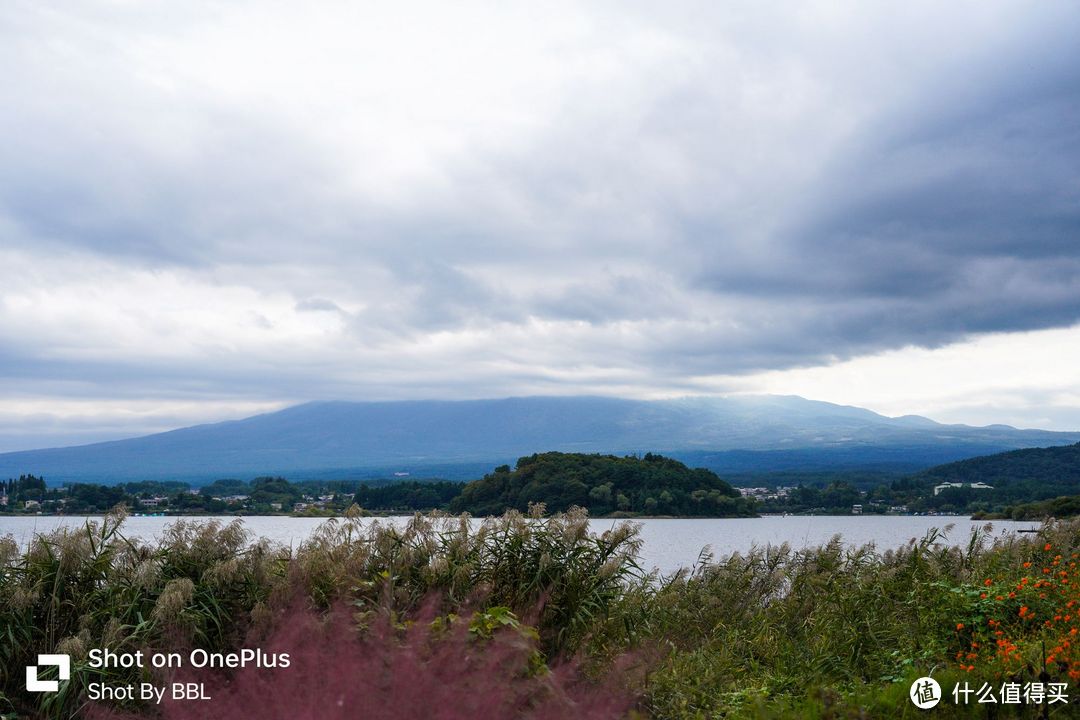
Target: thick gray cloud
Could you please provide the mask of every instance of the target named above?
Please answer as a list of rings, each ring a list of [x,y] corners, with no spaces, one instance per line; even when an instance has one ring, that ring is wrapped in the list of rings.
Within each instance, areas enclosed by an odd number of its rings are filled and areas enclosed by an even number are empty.
[[[903,347],[938,347],[980,334],[1069,326],[1080,320],[1080,12],[1067,4],[910,5],[886,10],[861,4],[746,5],[564,4],[537,11],[468,3],[409,10],[327,1],[311,12],[257,3],[24,3],[0,9],[0,317],[0,390],[21,418],[57,399],[277,403],[317,397],[470,397],[533,392],[695,392],[702,378],[817,365]]]

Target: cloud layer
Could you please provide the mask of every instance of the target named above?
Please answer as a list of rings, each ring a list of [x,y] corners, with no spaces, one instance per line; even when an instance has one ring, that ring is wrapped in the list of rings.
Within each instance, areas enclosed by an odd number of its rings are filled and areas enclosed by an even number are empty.
[[[0,338],[0,391],[10,423],[0,416],[0,435],[34,431],[30,406],[63,432],[63,407],[118,408],[103,426],[138,430],[245,409],[314,398],[480,397],[541,392],[605,392],[636,396],[741,389],[745,376],[823,365],[907,347],[937,348],[985,334],[1072,326],[1080,317],[1080,12],[1065,3],[912,4],[887,11],[861,3],[786,5],[559,3],[530,8],[472,3],[364,7],[356,3],[99,2],[46,4],[16,0],[0,14]],[[146,428],[146,402],[162,409]]]

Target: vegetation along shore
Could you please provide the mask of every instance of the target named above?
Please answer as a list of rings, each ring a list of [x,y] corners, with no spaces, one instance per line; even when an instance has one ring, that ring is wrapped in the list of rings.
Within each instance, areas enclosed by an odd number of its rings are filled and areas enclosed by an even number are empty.
[[[193,488],[187,482],[147,481],[116,484],[72,483],[52,487],[40,477],[26,474],[0,484],[0,512],[19,514],[95,514],[123,503],[133,513],[184,515],[204,514],[241,515],[264,514],[339,515],[355,503],[371,514],[407,514],[437,510],[486,516],[514,509],[524,512],[530,503],[542,502],[552,511],[565,511],[574,506],[586,508],[593,517],[679,516],[684,517],[746,517],[764,513],[865,514],[904,513],[972,514],[977,518],[1022,520],[1072,516],[1080,513],[1080,448],[1079,444],[1006,452],[937,466],[913,474],[855,471],[769,473],[725,479],[708,469],[696,468],[656,453],[634,456],[549,452],[519,458],[514,468],[503,464],[475,482],[401,478],[378,480],[290,480],[280,477],[262,477],[251,480],[222,479]]]
[[[154,543],[125,537],[122,512],[76,529],[59,529],[20,547],[10,538],[0,541],[0,635],[4,636],[0,712],[49,718],[96,715],[85,689],[94,681],[135,682],[159,671],[89,667],[89,649],[236,652],[240,647],[285,648],[294,654],[291,670],[266,681],[249,669],[215,669],[201,678],[212,687],[233,687],[229,717],[345,717],[334,699],[347,697],[365,709],[396,703],[397,718],[424,714],[398,697],[402,681],[427,686],[449,708],[438,717],[470,717],[479,696],[487,701],[484,717],[613,717],[702,718],[916,717],[906,695],[914,678],[931,674],[942,683],[1069,682],[1080,680],[1080,588],[1073,580],[1080,551],[1080,522],[1045,524],[1037,535],[991,539],[989,529],[975,534],[963,548],[939,546],[934,534],[896,549],[846,548],[838,541],[805,551],[777,548],[706,559],[693,569],[666,576],[644,573],[637,562],[638,538],[631,522],[597,535],[589,532],[584,510],[547,516],[536,506],[530,517],[514,510],[476,526],[445,514],[416,515],[406,528],[358,522],[356,508],[292,550],[249,537],[238,522],[180,520]],[[44,650],[73,656],[72,679],[60,693],[27,694],[21,670]],[[154,709],[132,700],[118,707],[131,717],[193,718],[190,702]],[[341,693],[312,697],[296,685],[311,680],[310,667],[349,667],[348,678],[328,670],[321,683],[341,683]],[[983,707],[941,704],[935,716],[985,716]],[[1019,706],[1015,712],[1065,717],[1072,706]]]

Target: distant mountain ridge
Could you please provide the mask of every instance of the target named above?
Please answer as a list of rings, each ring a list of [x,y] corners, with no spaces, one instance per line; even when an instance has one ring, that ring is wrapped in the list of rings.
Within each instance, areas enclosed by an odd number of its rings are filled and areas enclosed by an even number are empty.
[[[391,475],[396,470],[417,476],[478,477],[494,466],[532,453],[550,451],[622,454],[660,452],[723,472],[731,462],[745,468],[791,467],[808,462],[826,466],[833,462],[854,466],[894,463],[913,469],[1004,450],[1076,443],[1080,434],[1017,429],[1005,426],[974,427],[942,424],[916,416],[889,418],[865,409],[787,396],[739,396],[647,401],[597,397],[530,397],[466,401],[312,402],[240,420],[201,425],[136,438],[79,446],[0,454],[0,477],[34,472],[54,482],[76,480],[106,482],[145,478],[198,480],[280,474],[293,478]]]

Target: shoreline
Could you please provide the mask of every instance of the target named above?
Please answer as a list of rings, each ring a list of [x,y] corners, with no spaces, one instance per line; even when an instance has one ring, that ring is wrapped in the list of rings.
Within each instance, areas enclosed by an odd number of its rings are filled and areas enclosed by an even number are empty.
[[[764,513],[754,516],[737,515],[732,516],[684,515],[589,515],[589,520],[725,520],[797,517],[927,517],[962,518],[974,521],[996,522],[1001,521],[1015,521],[1010,518],[979,518],[963,513],[867,513],[860,514],[843,513]],[[348,516],[344,513],[317,515],[286,513],[153,513],[130,513],[127,517],[193,518],[230,518],[265,517],[307,519],[341,519]],[[0,518],[13,517],[39,518],[84,517],[106,517],[108,512],[64,513],[24,513],[0,512]],[[359,517],[368,518],[411,517],[416,514],[425,515],[446,511],[427,510],[400,513],[368,512]],[[1052,518],[1037,518],[1017,521],[1039,523]],[[500,516],[496,515],[469,515],[475,519]],[[460,516],[447,513],[448,518]]]

